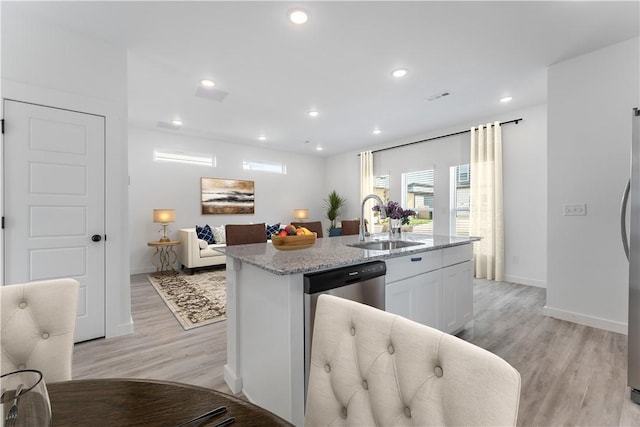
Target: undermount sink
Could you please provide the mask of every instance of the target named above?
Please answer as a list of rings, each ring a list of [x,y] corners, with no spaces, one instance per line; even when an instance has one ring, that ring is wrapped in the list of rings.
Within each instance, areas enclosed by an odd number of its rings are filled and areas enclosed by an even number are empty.
[[[346,245],[349,246],[363,249],[372,250],[388,250],[397,249],[419,245],[423,244],[419,242],[403,241],[399,241],[379,240],[381,241],[376,241],[360,242]]]

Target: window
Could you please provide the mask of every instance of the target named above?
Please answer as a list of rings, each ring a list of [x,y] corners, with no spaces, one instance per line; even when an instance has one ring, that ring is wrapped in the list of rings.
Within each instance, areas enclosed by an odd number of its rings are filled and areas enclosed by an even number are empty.
[[[383,202],[387,202],[389,198],[390,179],[388,174],[383,176],[374,176],[374,186],[373,190],[375,194],[381,198]]]
[[[153,160],[157,162],[173,162],[191,164],[212,167],[216,167],[216,157],[210,154],[197,153],[173,150],[168,150],[154,149]]]
[[[450,209],[450,233],[457,236],[469,236],[469,225],[470,203],[471,194],[470,193],[470,185],[471,169],[469,164],[462,165],[451,167],[451,186]]]
[[[390,179],[389,175],[384,175],[382,176],[374,176],[373,193],[380,197],[385,204],[389,199]],[[375,233],[379,233],[383,231],[384,224],[388,220],[381,221],[379,213],[373,213],[373,227],[372,231]]]
[[[416,216],[411,219],[410,226],[413,227],[412,232],[418,233],[433,234],[434,206],[434,169],[420,171],[410,172],[402,174],[402,186],[403,190],[401,206],[406,209],[411,209],[416,211]]]
[[[265,172],[282,174],[286,174],[286,165],[274,163],[258,162],[247,161],[243,161],[243,169],[246,170],[258,171]]]

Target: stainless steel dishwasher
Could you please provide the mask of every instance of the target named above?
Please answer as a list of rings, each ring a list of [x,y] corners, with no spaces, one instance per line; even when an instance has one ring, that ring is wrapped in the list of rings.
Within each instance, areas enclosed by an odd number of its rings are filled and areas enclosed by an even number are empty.
[[[304,314],[305,322],[304,326],[305,336],[305,400],[308,382],[311,348],[315,311],[318,297],[322,294],[328,294],[359,302],[384,310],[385,306],[385,284],[386,264],[382,261],[374,261],[366,263],[313,273],[304,274]]]

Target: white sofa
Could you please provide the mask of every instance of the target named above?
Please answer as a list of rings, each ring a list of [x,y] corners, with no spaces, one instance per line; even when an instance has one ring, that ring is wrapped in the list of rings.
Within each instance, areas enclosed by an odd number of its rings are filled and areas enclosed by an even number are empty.
[[[186,229],[179,229],[179,240],[181,241],[180,256],[180,260],[183,269],[189,269],[226,264],[226,256],[213,248],[225,247],[225,244],[207,244],[205,240],[198,239],[195,228],[188,228]]]

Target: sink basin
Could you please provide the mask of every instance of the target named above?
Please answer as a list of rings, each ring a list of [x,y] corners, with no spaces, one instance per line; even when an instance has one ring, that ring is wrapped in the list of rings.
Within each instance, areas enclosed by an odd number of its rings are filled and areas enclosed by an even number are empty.
[[[418,242],[404,241],[395,241],[381,240],[379,241],[360,242],[346,245],[348,246],[370,250],[390,250],[420,245],[423,244]]]

